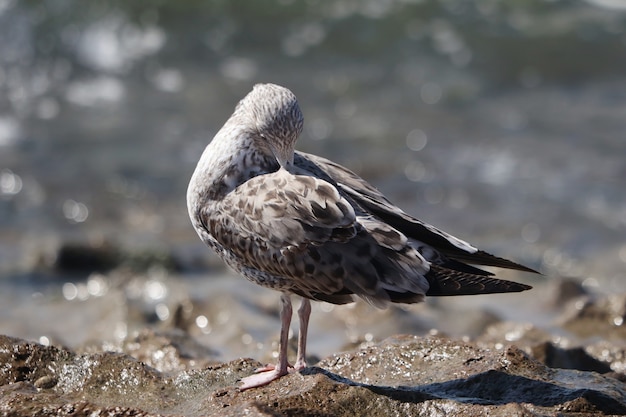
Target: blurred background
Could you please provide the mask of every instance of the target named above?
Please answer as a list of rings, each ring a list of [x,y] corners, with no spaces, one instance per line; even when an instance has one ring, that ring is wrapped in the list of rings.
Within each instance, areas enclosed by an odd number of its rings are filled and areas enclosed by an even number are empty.
[[[0,0],[0,333],[75,346],[94,341],[121,341],[135,329],[151,326],[187,330],[220,352],[228,342],[258,350],[277,338],[277,294],[258,288],[229,272],[198,239],[188,219],[184,198],[188,181],[202,150],[256,82],[274,82],[288,87],[298,96],[306,121],[298,149],[331,158],[361,174],[405,210],[485,250],[541,270],[546,277],[502,273],[540,288],[520,295],[437,300],[404,313],[392,313],[396,326],[375,328],[373,323],[357,324],[367,306],[350,307],[355,315],[339,324],[321,324],[312,351],[323,355],[352,341],[377,339],[392,331],[420,332],[435,327],[458,336],[480,332],[453,313],[481,307],[481,317],[512,317],[549,326],[557,311],[536,306],[555,277],[566,277],[586,291],[604,294],[626,292],[626,3],[619,0],[505,0],[237,1],[150,1]],[[318,303],[314,314],[333,314],[334,307]],[[439,303],[450,303],[447,312],[430,313]]]

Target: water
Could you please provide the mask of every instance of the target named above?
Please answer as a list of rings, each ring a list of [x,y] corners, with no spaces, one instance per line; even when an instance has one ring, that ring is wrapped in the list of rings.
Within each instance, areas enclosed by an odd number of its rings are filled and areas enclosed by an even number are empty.
[[[86,283],[87,273],[70,276],[49,270],[61,245],[72,241],[97,247],[107,243],[128,252],[152,251],[173,253],[188,272],[211,257],[190,226],[185,207],[185,188],[202,149],[255,82],[275,82],[291,88],[300,100],[307,124],[298,148],[329,157],[358,171],[407,211],[482,248],[540,269],[547,276],[573,276],[601,294],[626,291],[626,145],[626,13],[619,2],[472,1],[254,2],[183,1],[146,6],[117,2],[88,3],[66,0],[40,2],[0,1],[0,199],[0,332],[34,339],[51,336],[65,317],[72,317],[71,326],[58,329],[58,338],[71,344],[85,343],[86,335],[120,338],[132,328],[122,310],[132,298],[123,284],[106,293],[123,305],[108,319],[89,292],[79,306],[63,292],[63,284]],[[166,300],[209,299],[214,286],[184,273],[170,282],[177,296]],[[528,308],[522,300],[509,315],[545,323],[552,318]],[[492,296],[493,309],[507,315],[508,302]],[[277,327],[267,326],[269,336],[255,334],[247,341],[273,337]],[[224,286],[236,293],[243,280],[234,279]],[[541,281],[521,276],[536,286]],[[96,321],[107,329],[94,329]],[[202,272],[209,277],[222,272]]]

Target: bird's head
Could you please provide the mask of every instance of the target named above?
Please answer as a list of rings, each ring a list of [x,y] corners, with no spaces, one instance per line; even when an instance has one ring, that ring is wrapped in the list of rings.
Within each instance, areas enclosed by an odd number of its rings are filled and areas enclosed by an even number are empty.
[[[259,148],[271,152],[281,166],[289,170],[293,163],[295,144],[303,128],[303,116],[295,96],[289,89],[273,84],[257,84],[249,94],[241,100],[237,106],[235,113],[248,118]]]

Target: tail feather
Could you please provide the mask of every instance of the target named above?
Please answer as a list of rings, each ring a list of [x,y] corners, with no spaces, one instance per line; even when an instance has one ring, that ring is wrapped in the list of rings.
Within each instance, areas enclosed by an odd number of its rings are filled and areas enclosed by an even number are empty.
[[[499,279],[484,275],[478,275],[450,269],[432,264],[430,270],[426,276],[431,286],[425,295],[430,296],[474,295],[496,293],[519,292],[533,288],[531,286],[515,282]]]

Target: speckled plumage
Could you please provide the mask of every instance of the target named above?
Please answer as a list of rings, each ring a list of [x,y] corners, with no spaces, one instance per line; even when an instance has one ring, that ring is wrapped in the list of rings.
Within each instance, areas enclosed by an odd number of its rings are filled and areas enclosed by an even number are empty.
[[[456,295],[522,291],[531,288],[525,285],[493,278],[490,273],[466,264],[488,265],[534,272],[528,268],[479,250],[467,243],[414,218],[390,203],[380,192],[349,170],[326,159],[294,150],[296,141],[302,130],[303,118],[295,96],[286,88],[271,84],[259,84],[238,104],[233,114],[204,151],[189,184],[187,202],[191,221],[200,238],[219,254],[227,264],[255,283],[283,292],[283,327],[279,365],[266,369],[266,376],[255,376],[244,382],[244,388],[265,384],[287,372],[285,330],[289,325],[285,312],[291,316],[290,294],[297,294],[305,299],[301,313],[301,338],[298,356],[298,367],[304,367],[308,299],[341,304],[351,302],[354,294],[381,308],[390,302],[413,303],[421,301],[425,295]]]

